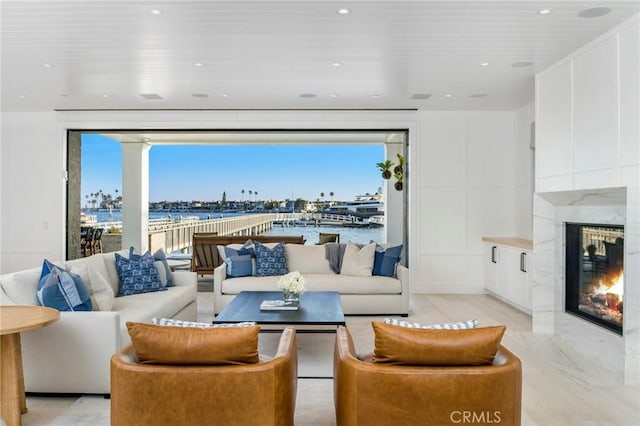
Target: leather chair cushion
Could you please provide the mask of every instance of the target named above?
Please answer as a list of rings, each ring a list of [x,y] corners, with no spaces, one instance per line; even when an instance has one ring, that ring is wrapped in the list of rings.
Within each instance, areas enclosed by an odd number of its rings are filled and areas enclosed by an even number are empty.
[[[138,362],[150,364],[181,365],[230,365],[259,363],[258,346],[258,340],[259,326],[232,328],[212,328],[208,329],[177,327],[169,327],[157,325],[133,322],[126,322],[127,326]]]
[[[428,365],[432,366],[453,365],[488,365],[492,364],[506,327],[502,326],[497,326],[460,330],[445,330],[415,329],[385,324],[381,322],[372,321],[375,336],[374,363],[397,365]]]

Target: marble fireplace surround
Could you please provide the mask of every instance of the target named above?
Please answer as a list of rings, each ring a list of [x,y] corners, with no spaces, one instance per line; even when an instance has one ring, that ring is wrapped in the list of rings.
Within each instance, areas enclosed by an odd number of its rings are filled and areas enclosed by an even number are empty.
[[[640,385],[640,196],[637,190],[621,187],[584,190],[538,193],[534,194],[534,246],[535,266],[532,299],[532,321],[534,333],[551,334],[565,345],[569,345],[584,355],[604,364],[615,372],[625,384]],[[564,311],[565,273],[565,222],[612,224],[625,226],[624,281],[624,323],[622,336]]]

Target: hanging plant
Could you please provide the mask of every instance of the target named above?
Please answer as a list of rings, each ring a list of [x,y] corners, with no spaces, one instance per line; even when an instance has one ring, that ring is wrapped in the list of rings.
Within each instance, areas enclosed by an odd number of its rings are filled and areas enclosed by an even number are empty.
[[[391,168],[394,164],[389,160],[385,160],[387,161],[375,163],[377,164],[375,165],[380,169],[382,173],[382,177],[385,179],[390,179],[392,175]]]
[[[396,181],[394,184],[394,188],[398,191],[402,191],[403,189],[403,182],[404,174],[401,172],[395,172],[394,175]]]
[[[400,155],[402,154],[397,154],[398,161],[398,165],[395,167],[393,171],[395,176],[397,174],[402,174],[404,171],[403,164],[404,166],[404,156]]]

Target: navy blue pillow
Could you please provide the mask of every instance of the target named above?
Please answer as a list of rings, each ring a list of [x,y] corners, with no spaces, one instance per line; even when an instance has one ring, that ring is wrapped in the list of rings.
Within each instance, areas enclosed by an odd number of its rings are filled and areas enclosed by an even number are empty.
[[[227,266],[227,277],[231,278],[238,277],[249,276],[253,275],[253,259],[255,259],[255,250],[249,246],[253,243],[251,241],[247,241],[243,247],[237,250],[229,247],[224,247],[225,255],[225,262]]]
[[[134,254],[131,250],[131,258],[128,259],[116,253],[115,256],[115,262],[118,275],[120,282],[118,297],[149,292],[161,291],[166,290],[160,279],[159,273],[154,263],[154,259],[148,252],[143,255]]]
[[[284,242],[278,243],[275,247],[271,249],[264,245],[258,242],[255,243],[256,263],[256,276],[267,276],[284,275],[288,273],[288,271],[285,254],[285,246]]]
[[[160,248],[152,255],[155,265],[158,270],[160,279],[164,287],[173,287],[174,285],[172,278],[172,272],[170,268],[164,251]],[[143,255],[136,252],[134,247],[130,247],[129,254],[129,259],[139,260]],[[149,255],[149,252],[144,253]],[[160,270],[161,267],[164,270]]]
[[[403,244],[392,247],[384,248],[379,245],[376,246],[376,248],[372,275],[394,277],[396,274],[396,265],[400,258]]]
[[[85,285],[79,275],[70,273],[64,269],[57,266],[45,259],[43,265],[37,292],[37,296],[40,303],[44,306],[54,308],[60,311],[92,311],[93,307],[89,293]]]

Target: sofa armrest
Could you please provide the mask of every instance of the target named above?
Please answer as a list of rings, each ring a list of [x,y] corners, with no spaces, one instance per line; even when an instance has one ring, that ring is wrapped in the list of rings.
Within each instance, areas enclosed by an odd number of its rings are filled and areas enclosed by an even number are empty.
[[[26,392],[66,393],[87,393],[106,394],[110,393],[109,378],[109,358],[120,349],[121,342],[120,327],[120,313],[111,311],[93,311],[89,312],[61,312],[59,320],[44,328],[22,333],[22,351]]]
[[[409,269],[405,266],[398,264],[396,273],[397,277],[401,284],[402,298],[402,310],[401,314],[409,314],[410,292],[410,288]]]
[[[172,274],[172,279],[175,286],[197,286],[197,275],[195,272],[185,271],[174,271]]]

